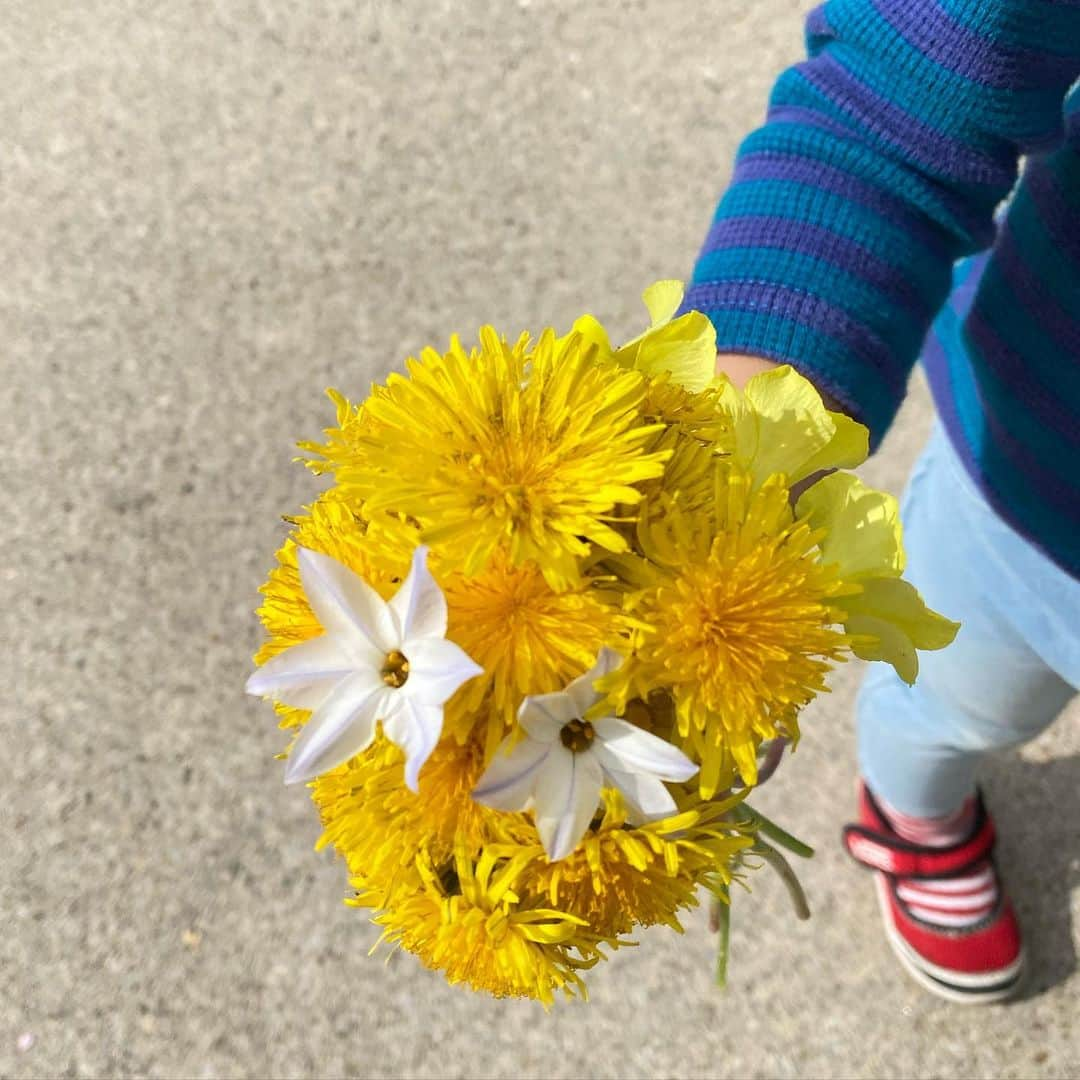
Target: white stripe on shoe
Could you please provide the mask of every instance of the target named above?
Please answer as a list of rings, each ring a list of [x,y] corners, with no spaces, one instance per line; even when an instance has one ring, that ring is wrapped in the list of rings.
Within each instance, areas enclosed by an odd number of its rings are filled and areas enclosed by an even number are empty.
[[[931,892],[944,894],[957,893],[963,893],[973,889],[981,889],[996,884],[992,868],[987,864],[981,871],[959,878],[907,879],[911,884],[911,888],[916,888],[922,892]]]
[[[993,908],[986,908],[974,913],[966,913],[949,912],[926,908],[915,905],[909,903],[908,910],[912,916],[938,927],[963,928],[975,925],[992,912]]]
[[[975,925],[993,913],[1000,899],[998,884],[990,863],[985,863],[964,876],[929,879],[899,879],[897,889],[897,896],[908,904],[912,915],[930,924],[951,928],[962,928]],[[957,811],[940,817],[922,818],[902,813],[881,803],[882,811],[898,836],[910,843],[931,847],[946,847],[963,842],[971,832],[974,823],[975,801],[970,797]]]
[[[912,904],[918,904],[935,910],[960,912],[981,910],[991,908],[997,903],[998,890],[992,885],[977,891],[960,894],[929,892],[918,888],[910,884],[905,883],[898,885],[897,892],[900,898]]]

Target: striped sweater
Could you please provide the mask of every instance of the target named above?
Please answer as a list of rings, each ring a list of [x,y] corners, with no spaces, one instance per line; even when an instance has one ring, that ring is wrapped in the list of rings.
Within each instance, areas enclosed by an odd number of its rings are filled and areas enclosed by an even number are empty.
[[[766,123],[745,140],[694,271],[683,308],[703,311],[716,326],[719,349],[790,363],[869,427],[875,447],[895,417],[913,365],[921,354],[940,415],[968,471],[999,514],[1073,576],[1080,575],[1080,87],[1071,90],[1080,73],[1080,0],[830,0],[807,17],[808,59],[783,73],[774,87]]]

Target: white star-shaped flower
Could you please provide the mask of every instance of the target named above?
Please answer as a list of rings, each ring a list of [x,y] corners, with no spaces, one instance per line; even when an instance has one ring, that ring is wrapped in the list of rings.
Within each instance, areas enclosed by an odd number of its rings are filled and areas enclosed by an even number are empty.
[[[615,669],[621,660],[617,653],[602,648],[595,667],[559,692],[525,697],[517,717],[527,736],[510,749],[513,739],[507,738],[478,782],[472,797],[491,808],[510,811],[534,810],[537,829],[550,862],[560,860],[572,852],[586,832],[595,813],[603,787],[618,788],[636,822],[666,817],[678,809],[664,782],[686,782],[699,768],[672,744],[614,715],[588,721],[585,714],[602,696],[595,691],[594,682]]]
[[[443,705],[461,684],[483,671],[460,647],[445,638],[448,616],[445,598],[426,566],[427,548],[417,547],[408,576],[389,603],[352,570],[328,556],[303,548],[296,549],[301,581],[308,602],[325,631],[322,636],[302,642],[273,657],[248,679],[245,690],[252,695],[268,696],[294,707],[313,711],[290,753],[285,776],[286,784],[311,780],[365,750],[375,738],[377,721],[381,721],[385,735],[406,753],[405,781],[416,792],[420,769],[439,740],[443,721]]]

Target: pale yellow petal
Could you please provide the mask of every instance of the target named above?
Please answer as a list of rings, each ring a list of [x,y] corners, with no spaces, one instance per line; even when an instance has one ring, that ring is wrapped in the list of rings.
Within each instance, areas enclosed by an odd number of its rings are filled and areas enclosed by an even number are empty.
[[[863,587],[860,593],[841,598],[837,601],[847,612],[874,616],[886,620],[902,629],[918,649],[937,650],[948,646],[956,637],[960,624],[929,608],[915,587],[910,582],[897,578],[865,578],[861,583]]]
[[[685,293],[683,283],[676,280],[662,280],[645,289],[643,297],[650,314],[650,327],[612,352],[604,328],[591,316],[584,316],[574,324],[574,329],[581,332],[587,342],[597,342],[601,356],[612,355],[623,368],[636,369],[653,376],[669,374],[674,384],[696,393],[705,389],[715,376],[715,330],[711,322],[700,312],[689,312],[672,321]]]
[[[831,411],[827,413],[835,426],[833,437],[819,453],[804,464],[804,476],[809,476],[816,472],[831,469],[850,469],[861,465],[869,455],[869,432],[866,427],[845,414]]]
[[[835,602],[849,615],[844,624],[849,633],[867,637],[853,642],[853,651],[864,660],[884,660],[893,665],[900,677],[911,684],[919,671],[916,649],[935,650],[945,648],[953,641],[959,629],[959,624],[930,609],[911,583],[898,578],[884,577],[863,579],[861,593],[840,598]]]
[[[763,415],[778,418],[793,412],[826,415],[827,411],[817,391],[810,382],[786,363],[755,375],[746,382],[744,392],[749,402]]]
[[[626,342],[614,352],[614,356],[621,366],[628,368],[634,368],[637,361],[639,349],[643,340],[660,326],[670,320],[671,316],[677,308],[677,302],[662,324],[655,319],[654,310],[662,312],[666,309],[666,305],[662,303],[663,297],[657,297],[655,305],[650,305],[650,290],[646,289],[642,295],[650,312],[650,326],[633,338]]]
[[[669,279],[655,282],[645,289],[642,296],[650,315],[651,326],[656,327],[668,322],[673,318],[684,296],[684,285],[682,281]]]
[[[759,441],[759,425],[758,416],[747,400],[744,394],[724,375],[724,383],[717,403],[730,416],[735,459],[741,464],[748,466],[756,458]]]
[[[740,446],[736,452],[749,466],[758,485],[773,474],[783,473],[792,484],[815,471],[813,463],[833,440],[838,428],[813,385],[787,364],[752,377],[745,385],[744,394],[747,402],[757,415],[757,444],[752,459],[746,459]]]
[[[897,577],[903,572],[902,530],[897,501],[893,496],[867,487],[854,474],[834,473],[813,484],[800,498],[796,506],[796,517],[807,519],[813,527],[828,530],[820,544],[824,563],[837,563],[844,578],[860,580],[866,576]]]
[[[710,385],[715,375],[716,357],[716,338],[714,325],[701,312],[689,312],[676,320],[649,331],[636,342],[619,350],[616,355],[621,364],[632,359],[631,366],[650,375],[657,376],[669,372],[674,383],[694,393],[700,392]]]
[[[858,657],[870,661],[884,660],[892,665],[901,679],[910,685],[914,683],[918,673],[918,657],[914,646],[911,641],[899,628],[885,620],[868,615],[855,615],[844,624],[846,631],[854,636],[851,644],[852,650]]]

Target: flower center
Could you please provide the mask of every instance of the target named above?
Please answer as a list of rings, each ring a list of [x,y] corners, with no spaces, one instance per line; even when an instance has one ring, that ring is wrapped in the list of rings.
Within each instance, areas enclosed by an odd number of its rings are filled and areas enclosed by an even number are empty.
[[[409,662],[402,652],[393,649],[386,657],[381,673],[384,683],[393,688],[400,688],[407,682],[409,675]]]
[[[595,736],[595,730],[590,722],[580,719],[573,719],[564,725],[560,732],[560,738],[564,746],[574,753],[580,753],[590,748]]]
[[[445,896],[449,897],[462,894],[460,879],[455,866],[451,862],[443,867],[438,872],[438,876]]]

